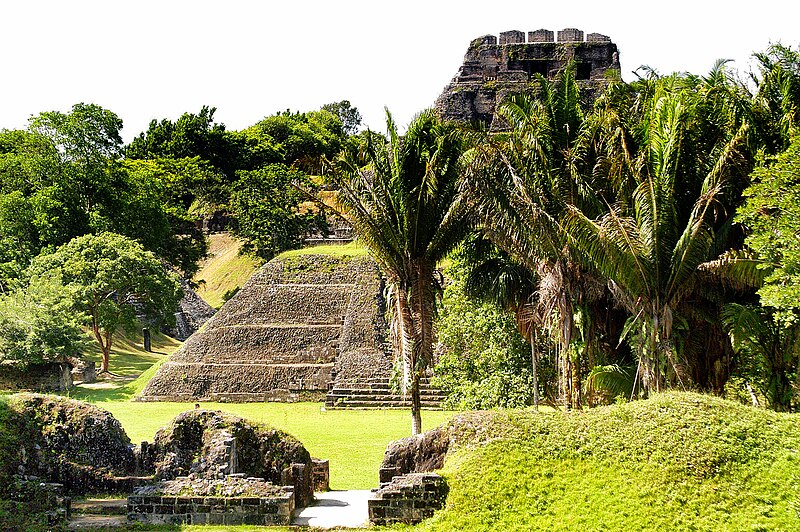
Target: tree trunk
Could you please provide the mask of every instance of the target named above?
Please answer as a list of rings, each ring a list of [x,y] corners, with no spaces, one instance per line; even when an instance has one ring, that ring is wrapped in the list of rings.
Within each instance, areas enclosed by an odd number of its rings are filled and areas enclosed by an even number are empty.
[[[420,375],[415,371],[412,375],[411,388],[411,405],[412,427],[412,435],[416,436],[421,433],[422,429],[421,410],[420,385]]]
[[[111,333],[106,331],[104,335],[105,339],[105,343],[101,344],[102,350],[102,359],[101,372],[109,372],[110,346],[111,348]]]
[[[530,342],[531,352],[532,368],[533,394],[534,410],[538,412],[539,402],[539,393],[538,370],[536,343],[536,335],[534,331],[534,327],[532,324],[530,334]]]
[[[581,381],[582,383],[581,370],[581,353],[576,353],[575,359],[572,362],[572,380],[571,378],[573,394],[573,407],[577,409],[582,409],[582,388]]]
[[[101,349],[101,367],[99,373],[108,372],[109,368],[110,342],[110,334],[101,331],[96,315],[92,315],[92,332]]]
[[[403,336],[396,342],[404,367],[404,385],[410,394],[412,415],[412,432],[415,436],[421,429],[421,413],[420,380],[432,361],[433,339],[433,314],[435,302],[433,288],[433,266],[425,259],[418,259],[410,264],[410,277],[405,283],[396,283],[396,314],[394,319],[400,320],[395,329]]]
[[[433,319],[435,300],[435,294],[433,288],[433,265],[426,259],[421,258],[411,262],[411,273],[410,311],[413,335],[412,350],[414,355],[411,370],[412,434],[417,435],[421,430],[421,412],[420,379],[432,363],[433,355]]]

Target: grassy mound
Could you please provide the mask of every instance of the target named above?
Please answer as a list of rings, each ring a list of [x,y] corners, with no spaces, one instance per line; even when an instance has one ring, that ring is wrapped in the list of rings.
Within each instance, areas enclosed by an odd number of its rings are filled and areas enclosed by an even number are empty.
[[[772,413],[698,394],[668,393],[643,401],[573,413],[538,414],[518,411],[473,413],[455,417],[447,427],[451,435],[451,450],[443,470],[451,489],[445,509],[419,528],[428,530],[800,530],[800,419],[797,415]]]

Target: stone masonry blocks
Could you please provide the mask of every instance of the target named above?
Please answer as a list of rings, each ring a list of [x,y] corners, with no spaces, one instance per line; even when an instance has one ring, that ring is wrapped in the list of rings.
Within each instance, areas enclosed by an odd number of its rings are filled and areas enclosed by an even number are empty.
[[[589,33],[586,37],[586,42],[611,42],[610,37],[599,33]]]
[[[319,399],[328,391],[335,376],[381,373],[388,378],[392,363],[386,359],[383,285],[377,264],[365,257],[342,258],[323,255],[308,255],[270,261],[255,273],[235,296],[161,367],[137,400],[146,401],[172,400],[183,401],[291,401],[307,398]],[[334,372],[335,367],[347,370]]]
[[[550,30],[544,29],[538,29],[540,30],[532,31],[528,32],[528,43],[554,42],[554,32]]]
[[[566,28],[558,32],[558,42],[584,42],[584,35],[583,31],[575,28]]]
[[[137,495],[128,496],[127,508],[129,521],[147,524],[165,524],[169,525],[186,524],[251,525],[291,525],[296,505],[290,486],[285,493],[268,498],[258,497],[234,497]]]
[[[435,511],[441,509],[444,505],[448,491],[448,487],[444,478],[434,473],[413,473],[395,477],[390,483],[384,485],[375,493],[375,497],[368,501],[368,509],[370,524],[382,526],[396,523],[415,524],[434,515]]]
[[[516,30],[513,30],[500,33],[499,43],[500,45],[513,44],[521,44],[525,43],[525,33],[521,31]]]

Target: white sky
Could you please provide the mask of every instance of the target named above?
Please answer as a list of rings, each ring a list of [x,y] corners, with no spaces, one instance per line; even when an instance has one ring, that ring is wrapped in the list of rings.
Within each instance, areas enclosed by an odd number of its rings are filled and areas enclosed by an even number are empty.
[[[471,38],[510,30],[561,29],[569,27],[606,34],[619,46],[624,80],[634,79],[631,72],[644,63],[665,74],[679,69],[703,75],[718,58],[734,59],[738,70],[748,71],[751,53],[778,41],[796,48],[800,42],[799,4],[791,0],[765,0],[746,2],[690,0],[619,2],[597,0],[527,1],[351,0],[282,0],[278,2],[235,0],[4,0],[0,6],[0,128],[23,128],[29,116],[50,110],[68,111],[75,102],[96,103],[118,114],[124,122],[123,138],[128,141],[145,129],[152,118],[178,118],[184,111],[198,112],[203,104],[217,107],[216,120],[231,129],[242,129],[280,110],[306,111],[346,98],[361,111],[367,125],[383,132],[383,107],[387,105],[400,125],[408,123],[414,114],[431,105],[457,71]]]

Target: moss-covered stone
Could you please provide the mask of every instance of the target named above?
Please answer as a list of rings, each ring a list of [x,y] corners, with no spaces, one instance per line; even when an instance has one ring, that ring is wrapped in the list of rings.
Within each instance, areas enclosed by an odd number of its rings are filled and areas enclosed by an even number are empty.
[[[247,421],[234,415],[217,411],[193,410],[178,415],[171,424],[156,433],[153,443],[143,446],[141,453],[142,464],[145,469],[154,471],[157,479],[168,480],[191,475],[208,478],[220,478],[232,474],[242,474],[247,477],[261,478],[278,485],[290,484],[294,486],[298,504],[304,506],[314,498],[311,483],[312,461],[309,453],[298,439],[281,431]]]

